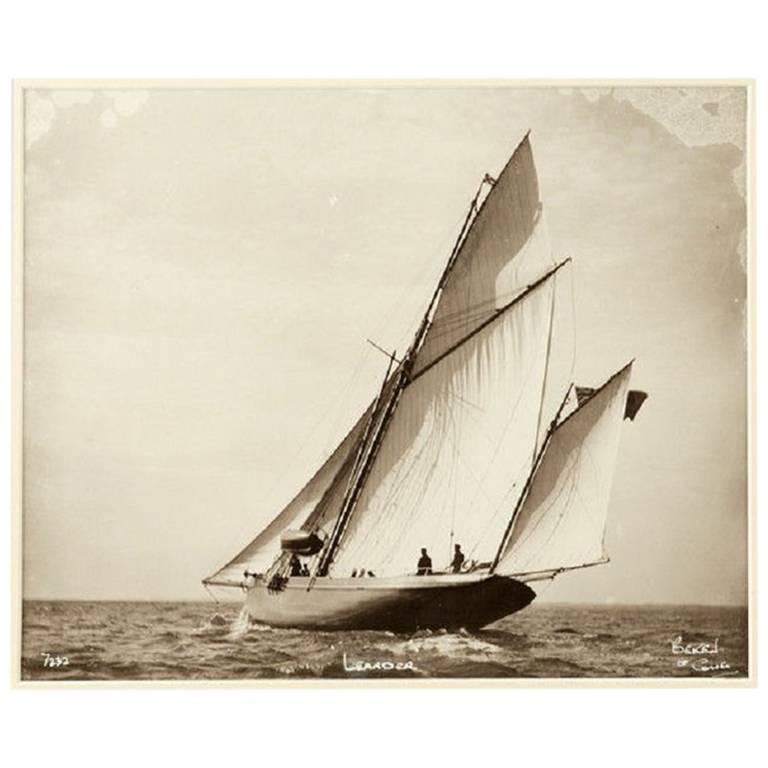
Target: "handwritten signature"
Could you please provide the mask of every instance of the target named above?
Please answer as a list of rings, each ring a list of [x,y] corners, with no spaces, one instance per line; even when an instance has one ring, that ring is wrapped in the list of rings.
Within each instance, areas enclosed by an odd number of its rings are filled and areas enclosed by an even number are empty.
[[[70,664],[69,658],[66,656],[53,655],[47,652],[41,652],[40,654],[43,658],[43,666],[53,668],[67,666]]]
[[[345,653],[343,653],[343,667],[346,672],[394,671],[399,671],[408,670],[415,671],[418,669],[411,660],[400,662],[385,661],[377,660],[373,661],[361,660],[355,660],[349,661]]]
[[[714,672],[732,669],[730,665],[726,660],[712,658],[721,652],[719,637],[712,642],[684,642],[682,634],[670,640],[672,654],[679,657],[676,663],[678,668],[687,667],[697,672]]]

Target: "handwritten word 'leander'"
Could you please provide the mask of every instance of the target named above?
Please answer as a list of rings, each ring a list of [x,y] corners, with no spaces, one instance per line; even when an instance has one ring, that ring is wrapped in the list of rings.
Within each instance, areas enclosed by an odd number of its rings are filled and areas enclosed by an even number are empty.
[[[394,671],[399,671],[408,670],[415,671],[417,668],[411,660],[402,662],[382,661],[374,661],[356,660],[348,661],[346,653],[343,653],[343,667],[346,672]]]
[[[684,643],[682,634],[671,640],[672,653],[678,655],[714,655],[719,653],[719,638],[715,638],[714,642]]]

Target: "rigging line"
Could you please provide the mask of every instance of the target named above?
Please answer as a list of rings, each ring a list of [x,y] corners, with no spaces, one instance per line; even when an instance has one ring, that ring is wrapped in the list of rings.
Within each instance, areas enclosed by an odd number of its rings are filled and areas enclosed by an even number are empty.
[[[467,413],[470,417],[477,430],[477,434],[479,434],[488,445],[492,451],[497,449],[497,444],[493,440],[482,428],[482,424],[479,419],[477,414],[471,411],[467,411]],[[486,409],[482,408],[479,406],[464,399],[460,395],[453,394],[453,396],[462,406],[474,408],[476,412],[484,413]]]
[[[367,434],[362,446],[366,449],[360,452],[360,460],[357,470],[354,474],[354,481],[350,486],[343,502],[342,507],[327,548],[316,572],[322,575],[327,573],[350,518],[379,450],[403,391],[405,376],[409,361],[406,355],[406,363],[398,368],[399,373],[392,392],[374,428],[369,445]]]
[[[407,354],[405,358],[413,358],[421,346],[431,325],[431,320],[433,313],[437,306],[443,289],[454,266],[462,250],[467,237],[472,229],[477,218],[491,194],[490,191],[478,209],[477,203],[483,187],[486,182],[484,178],[471,202],[460,232],[447,262],[435,288],[425,313],[415,335]]]
[[[517,413],[518,408],[522,399],[525,387],[523,385],[517,399],[511,408],[510,413],[504,425],[503,431],[494,445],[492,440],[485,435],[483,435],[493,448],[493,453],[487,465],[486,470],[483,476],[483,483],[489,475],[498,457],[501,446]],[[499,513],[503,504],[503,499],[501,503],[494,513],[491,522],[495,520]],[[472,509],[477,499],[478,494],[477,490],[469,505],[469,509]],[[533,366],[530,367],[524,381],[527,381],[533,374]],[[490,521],[482,535],[484,536],[490,526]],[[506,499],[512,489],[506,493],[504,499]]]
[[[563,487],[542,511],[538,519],[533,525],[526,529],[521,537],[515,542],[510,551],[515,552],[527,542],[543,522],[548,516],[551,509],[565,496],[565,508],[558,514],[550,532],[544,542],[539,545],[539,550],[545,550],[548,546],[568,512],[568,506],[573,498],[578,498],[579,494],[576,488],[576,478],[571,478],[567,487]]]
[[[478,495],[482,492],[488,501],[491,501],[484,488],[483,483],[477,476],[472,468],[464,459],[459,448],[452,435],[448,434],[447,436],[456,451],[456,454],[459,462],[471,476],[477,486],[475,494],[468,508],[471,509]],[[487,475],[487,471],[483,478],[483,481]]]
[[[493,574],[503,553],[514,523],[517,517],[530,488],[533,478],[542,459],[556,427],[560,415],[568,399],[573,384],[568,389],[549,427],[530,473],[522,490],[505,531],[489,572]]]
[[[449,329],[483,314],[493,314],[500,308],[523,292],[527,286],[523,285],[512,290],[495,293],[487,299],[470,304],[465,302],[467,297],[461,296],[463,307],[450,313],[440,314],[433,324],[433,329]],[[547,265],[548,270],[553,266]]]
[[[384,327],[388,325],[392,316],[394,316],[396,308],[402,304],[406,295],[414,295],[419,292],[418,287],[421,283],[422,279],[430,269],[434,267],[434,260],[431,256],[424,259],[422,266],[417,275],[408,281],[408,285],[395,304],[392,312],[388,313],[387,317],[377,328],[374,335],[378,335]],[[462,214],[462,216],[456,219],[450,229],[441,240],[439,246],[433,250],[435,254],[443,252],[443,248],[451,233],[456,231],[460,223],[463,228],[463,222],[466,214]],[[420,301],[409,317],[408,328],[413,328],[418,320],[422,313],[422,306]],[[461,236],[461,229],[454,240],[455,243]]]
[[[494,511],[491,517],[483,528],[480,534],[470,552],[472,555],[485,541],[486,537],[493,527],[494,528],[499,517],[504,511],[506,507],[506,502],[517,488],[517,484],[515,481],[504,495]]]
[[[330,562],[361,491],[371,467],[376,458],[383,434],[386,430],[398,404],[403,390],[408,382],[408,374],[414,362],[416,353],[421,345],[429,328],[431,315],[439,300],[440,295],[463,244],[473,225],[476,217],[489,198],[491,193],[487,195],[478,210],[477,203],[483,187],[487,182],[485,177],[478,188],[450,257],[442,273],[414,339],[405,356],[404,361],[395,390],[380,421],[378,430],[374,437],[367,455],[363,461],[361,469],[356,475],[350,499],[345,501],[335,525],[339,527],[338,534],[335,526],[329,548],[322,559],[319,569],[327,572]]]
[[[335,416],[329,431],[335,433],[343,411],[341,407],[359,374],[366,355],[361,355],[352,373],[343,387],[335,407],[326,408],[306,435],[293,455],[286,463],[282,472],[263,496],[261,507],[265,509],[275,505],[274,497],[276,492],[307,448],[320,427],[330,414],[335,410]],[[233,565],[264,531],[279,517],[298,495],[300,495],[315,478],[336,449],[328,450],[328,440],[326,440],[319,465],[308,481],[283,505],[279,512],[264,525],[254,537],[252,533],[252,525],[250,528],[248,544],[236,546],[236,541],[241,541],[245,538],[244,534],[232,539],[232,545],[227,548],[231,551],[237,546],[237,554],[228,560],[214,571],[214,575]],[[344,435],[337,444],[338,448],[355,428],[354,424]]]
[[[430,251],[433,255],[421,260],[421,268],[409,279],[395,301],[374,327],[370,334],[377,338],[384,330],[392,324],[392,318],[402,316],[399,308],[406,304],[406,299],[424,293],[419,288],[427,274],[435,266],[433,256],[442,252],[446,243],[451,235],[463,220],[464,214],[456,219],[444,236],[442,237],[438,246]],[[409,313],[408,322],[404,327],[413,328],[421,315],[422,311],[421,301],[414,301],[415,308]],[[402,346],[403,338],[402,336],[396,346]],[[405,331],[406,337],[410,336],[410,331]],[[430,280],[429,285],[434,281]]]
[[[204,580],[202,583],[208,593],[215,603],[217,606],[219,603],[219,601],[209,587],[208,583]]]
[[[546,351],[544,374],[542,380],[539,411],[536,430],[536,435],[533,447],[533,453],[531,458],[532,466],[535,461],[540,432],[546,393],[546,389],[551,353],[554,319],[555,302],[556,294],[557,276],[554,275],[552,285],[552,293],[550,307],[549,326]]]
[[[348,482],[339,514],[335,522],[325,550],[319,559],[314,573],[308,585],[308,590],[312,587],[317,576],[325,574],[330,563],[330,558],[338,542],[337,538],[341,535],[342,520],[350,497],[360,476],[361,468],[365,461],[363,457],[365,453],[370,447],[368,441],[373,425],[379,420],[380,412],[380,404],[387,387],[394,357],[394,352],[388,365],[385,377],[372,409],[371,414],[362,437],[358,444],[353,469]],[[392,398],[397,394],[402,378],[402,367],[399,367],[400,377],[395,386],[395,391]],[[387,407],[391,406],[391,399]]]
[[[518,303],[538,288],[564,266],[571,261],[570,257],[558,264],[552,269],[531,284],[515,298],[497,310],[494,314],[468,334],[454,344],[410,377],[406,385],[408,386],[462,346],[472,338],[511,309]]]
[[[606,557],[599,560],[572,566],[565,566],[557,568],[551,568],[533,571],[512,573],[508,576],[517,578],[529,576],[535,576],[539,574],[552,574],[552,578],[563,572],[607,564],[610,562],[610,558]]]
[[[430,451],[434,458],[439,453],[439,427],[438,423],[433,423],[429,434],[426,438],[423,445],[409,465],[400,465],[396,471],[387,496],[377,505],[383,510],[395,509],[394,501],[404,490],[407,486],[412,486],[418,482],[418,469],[423,463],[420,459]],[[376,525],[369,524],[368,529],[360,536],[356,536],[354,549],[347,551],[345,542],[339,543],[339,549],[345,552],[348,557],[362,550],[376,532],[376,528],[388,527],[389,552],[396,550],[407,530],[403,530],[399,536],[393,539],[389,531],[392,526],[393,518],[393,513],[384,512],[376,520]],[[427,470],[421,483],[422,487],[418,495],[411,501],[410,509],[417,509],[422,503],[431,477],[435,470],[435,463],[434,459],[427,463]],[[392,559],[392,555],[382,560],[380,564],[385,564]]]
[[[451,520],[449,542],[448,563],[452,563],[455,537],[455,528],[457,508],[459,477],[458,469],[460,464],[465,466],[468,471],[472,472],[471,468],[464,464],[459,448],[459,443],[458,436],[460,433],[460,429],[457,425],[457,409],[448,409],[447,414],[450,425],[450,438],[453,448],[452,454],[453,460],[450,471],[453,488],[453,495]],[[465,413],[459,409],[458,414],[458,418],[463,421]]]
[[[462,322],[472,315],[496,311],[499,300],[506,297],[510,300],[515,297],[525,289],[525,285],[503,293],[497,293],[484,300],[475,303],[463,305],[462,308],[449,313],[441,313],[440,317],[433,322],[432,328],[442,328],[452,323]],[[550,268],[556,265],[552,264]]]
[[[575,287],[574,270],[570,270],[568,274],[570,279],[571,297],[571,310],[570,325],[572,329],[571,362],[570,372],[568,378],[573,382],[577,353],[577,339],[576,304]]]
[[[450,427],[452,431],[453,443],[454,448],[453,453],[453,463],[451,470],[453,485],[453,502],[448,557],[449,563],[452,562],[452,555],[455,532],[458,480],[458,474],[456,470],[458,463],[458,435],[459,431],[456,425],[456,413],[453,408],[449,410]],[[463,412],[459,409],[459,416]]]
[[[376,349],[384,354],[399,364],[402,364],[402,361],[396,358],[393,352],[388,351],[369,338],[366,338],[366,342]]]
[[[427,508],[424,503],[437,469],[437,458],[442,450],[442,445],[446,440],[452,440],[448,431],[449,421],[454,413],[451,409],[440,414],[438,418],[434,419],[430,431],[417,455],[413,459],[408,470],[395,478],[388,498],[379,504],[383,509],[393,509],[392,500],[397,496],[408,497],[409,505],[398,518],[412,529],[415,523],[422,519]],[[376,524],[378,528],[387,530],[387,554],[381,562],[382,567],[391,563],[402,544],[405,536],[409,533],[409,528],[403,525],[393,526],[394,518],[392,514],[377,518]],[[365,535],[363,542],[356,545],[359,550],[375,531],[372,525]],[[417,473],[417,466],[425,466],[427,470]],[[393,532],[400,529],[400,533]]]
[[[328,430],[330,436],[325,445],[326,453],[329,449],[328,446],[331,442],[340,422],[342,418],[348,411],[344,406],[348,404],[349,398],[349,394],[360,375],[364,364],[369,359],[369,355],[360,354],[352,374],[350,378],[342,389],[337,399],[337,403],[331,424]],[[334,449],[330,449],[332,454]]]

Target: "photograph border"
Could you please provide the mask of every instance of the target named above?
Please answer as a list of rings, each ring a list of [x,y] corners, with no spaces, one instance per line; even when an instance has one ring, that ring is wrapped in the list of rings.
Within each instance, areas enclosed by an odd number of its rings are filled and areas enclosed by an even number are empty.
[[[524,80],[496,79],[319,79],[315,80],[191,79],[26,79],[13,81],[12,245],[11,482],[11,633],[11,685],[15,688],[343,688],[755,688],[757,684],[757,633],[756,522],[757,500],[756,426],[757,296],[756,243],[755,81],[751,79],[546,79]],[[747,478],[748,671],[747,677],[621,678],[368,678],[221,680],[145,680],[121,681],[21,680],[22,642],[23,559],[22,552],[24,333],[24,93],[33,89],[83,90],[223,89],[358,88],[362,89],[437,88],[594,88],[598,87],[744,87],[747,94],[745,164],[747,176],[746,192],[747,262]]]

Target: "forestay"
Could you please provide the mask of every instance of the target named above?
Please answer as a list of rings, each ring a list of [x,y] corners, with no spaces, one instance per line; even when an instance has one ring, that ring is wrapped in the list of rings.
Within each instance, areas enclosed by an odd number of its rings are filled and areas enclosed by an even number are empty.
[[[587,400],[562,421],[551,436],[515,523],[505,553],[500,560],[497,573],[512,575],[574,567],[600,562],[605,557],[603,542],[611,485],[615,467],[620,433],[631,372],[631,364],[616,374]]]
[[[241,583],[245,569],[256,574],[266,571],[280,552],[280,534],[286,529],[302,527],[318,508],[321,502],[323,510],[337,509],[340,502],[337,498],[351,471],[352,455],[363,432],[370,414],[370,406],[332,454],[291,502],[243,549],[222,568],[205,581],[212,583]]]

